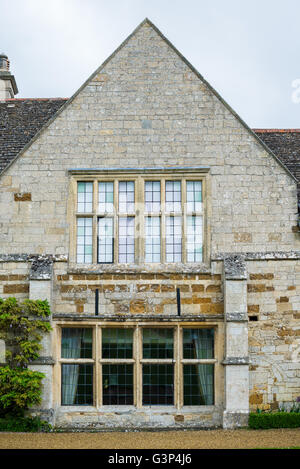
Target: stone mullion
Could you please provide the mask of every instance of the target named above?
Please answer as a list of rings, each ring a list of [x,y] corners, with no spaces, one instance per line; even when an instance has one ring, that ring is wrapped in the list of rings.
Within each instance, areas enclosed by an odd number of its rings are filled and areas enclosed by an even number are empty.
[[[186,181],[184,178],[182,181],[182,234],[182,255],[181,253],[182,258],[182,262],[185,263],[187,262],[186,241],[187,231],[187,215],[186,192]]]
[[[180,358],[181,358],[181,331],[182,331],[178,324],[175,330],[175,354],[174,377],[176,385],[175,387],[174,394],[174,403],[176,407],[179,411],[182,405],[182,388],[183,386],[181,385],[182,381],[182,370]]]
[[[93,233],[93,245],[92,260],[95,265],[98,261],[98,219],[97,215],[98,209],[97,211],[98,205],[98,181],[94,180],[96,181],[93,181],[93,223],[92,227]]]
[[[135,245],[135,258],[138,264],[143,263],[145,258],[145,232],[144,203],[144,182],[142,178],[138,177],[135,182],[136,186],[135,191],[135,218],[136,216],[135,231],[136,238]]]
[[[97,408],[102,405],[102,365],[100,364],[101,350],[102,345],[101,341],[102,337],[102,329],[97,324],[94,330],[94,336],[95,340],[94,342],[95,374],[94,378],[95,388],[95,403]]]
[[[114,263],[116,264],[118,263],[119,251],[119,197],[118,186],[118,182],[117,178],[114,182],[114,210],[115,214],[114,219]]]
[[[135,335],[135,349],[136,365],[135,369],[136,383],[136,406],[138,409],[142,408],[142,391],[143,393],[142,386],[142,365],[141,361],[142,357],[142,328],[138,325],[136,326],[134,337]]]
[[[161,221],[161,262],[163,265],[166,261],[166,225],[165,204],[165,179],[161,179],[161,206],[160,204],[161,211],[160,209],[161,215],[160,214]]]

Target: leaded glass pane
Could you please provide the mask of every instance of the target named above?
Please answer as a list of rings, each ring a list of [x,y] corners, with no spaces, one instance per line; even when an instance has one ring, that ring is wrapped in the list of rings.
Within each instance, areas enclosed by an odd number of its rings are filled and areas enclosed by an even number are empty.
[[[93,364],[62,364],[62,405],[93,405]]]
[[[102,365],[102,373],[103,395],[103,405],[133,405],[133,365],[129,364],[109,364],[105,365]]]
[[[134,211],[134,199],[135,195],[134,188],[134,181],[120,181],[119,184],[119,212],[124,213],[133,213]]]
[[[184,393],[184,405],[214,405],[214,364],[190,364],[188,365],[183,365]]]
[[[161,196],[161,188],[160,181],[146,181],[145,184],[145,211],[148,212],[159,212],[161,207],[160,208]]]
[[[134,217],[120,217],[119,220],[119,263],[133,263],[135,255],[134,249],[135,237],[135,221]]]
[[[93,211],[93,183],[91,182],[78,182],[77,185],[77,212],[80,213],[89,213]]]
[[[93,242],[92,237],[92,218],[78,218],[77,221],[77,263],[92,263],[92,246]]]
[[[166,181],[165,190],[166,191],[165,206],[166,212],[181,212],[181,181]]]
[[[186,182],[187,210],[189,212],[201,212],[202,210],[202,185],[201,181],[188,181]]]
[[[166,217],[166,262],[181,262],[182,258],[182,217]]]
[[[187,233],[186,237],[187,253],[187,262],[202,262],[203,257],[202,254],[202,246],[203,242],[202,237],[202,216],[187,216]]]
[[[92,328],[62,328],[61,356],[63,358],[92,358]]]
[[[143,358],[156,359],[168,359],[173,358],[173,329],[169,328],[143,328]]]
[[[114,186],[113,182],[99,182],[98,187],[98,209],[99,213],[113,213],[114,209]]]
[[[214,358],[214,329],[209,329],[205,328],[201,329],[189,329],[183,328],[183,359],[209,359]]]
[[[107,358],[116,359],[124,359],[133,357],[133,329],[125,328],[102,328],[102,358],[109,359]]]
[[[173,365],[167,364],[143,364],[143,405],[172,405],[174,402],[174,374]]]
[[[98,263],[112,263],[113,261],[114,234],[113,222],[113,218],[102,217],[98,219]]]
[[[145,262],[154,263],[160,262],[161,240],[161,236],[160,217],[145,217]]]

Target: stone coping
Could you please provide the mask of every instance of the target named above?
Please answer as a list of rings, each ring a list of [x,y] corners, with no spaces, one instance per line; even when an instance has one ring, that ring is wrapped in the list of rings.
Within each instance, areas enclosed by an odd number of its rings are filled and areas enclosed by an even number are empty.
[[[192,167],[177,166],[173,167],[157,167],[131,168],[117,167],[105,168],[107,167],[99,168],[71,168],[67,170],[71,174],[89,174],[108,173],[106,172],[113,173],[152,173],[169,172],[173,173],[174,171],[182,173],[187,172],[207,172],[211,169],[209,166],[198,166]]]
[[[68,256],[66,255],[62,255],[42,254],[44,255],[38,254],[33,254],[17,253],[15,254],[0,254],[0,262],[4,263],[7,262],[42,262],[46,261],[55,262],[67,262],[68,260]]]

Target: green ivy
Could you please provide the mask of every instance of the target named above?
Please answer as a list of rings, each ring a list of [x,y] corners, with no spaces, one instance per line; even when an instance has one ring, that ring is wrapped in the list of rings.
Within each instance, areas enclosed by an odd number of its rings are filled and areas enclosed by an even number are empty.
[[[12,369],[7,366],[0,368],[0,416],[8,414],[23,415],[24,411],[33,405],[38,405],[41,401],[41,384],[44,374],[39,372],[27,369],[18,369],[16,368]]]
[[[48,302],[40,300],[25,300],[19,303],[16,298],[11,297],[4,300],[0,297],[0,339],[4,340],[6,345],[6,362],[12,368],[25,368],[32,361],[38,358],[42,346],[40,342],[42,338],[42,334],[50,331],[51,327],[47,317],[51,314]]]
[[[41,403],[43,373],[28,369],[28,364],[39,357],[39,353],[42,347],[40,343],[43,334],[48,333],[51,329],[50,323],[47,319],[51,313],[48,302],[40,300],[25,300],[20,302],[15,298],[11,297],[7,299],[0,298],[0,339],[5,340],[6,350],[6,366],[0,367],[0,417],[5,417],[24,418],[24,412],[32,406]]]

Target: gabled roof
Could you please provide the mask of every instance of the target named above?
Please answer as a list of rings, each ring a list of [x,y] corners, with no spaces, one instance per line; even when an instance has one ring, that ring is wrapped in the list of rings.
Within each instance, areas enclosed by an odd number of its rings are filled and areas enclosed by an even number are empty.
[[[66,101],[66,99],[60,98],[53,98],[49,99],[9,99],[0,103],[0,174],[18,154],[31,140],[43,126],[57,111]]]
[[[267,146],[273,151],[296,178],[298,181],[298,198],[300,202],[300,129],[253,129],[254,131]]]
[[[254,132],[224,100],[216,91],[159,30],[151,21],[146,18],[127,38],[113,53],[85,82],[75,93],[70,99],[57,98],[51,99],[19,99],[7,100],[3,103],[0,103],[0,174],[14,161],[21,152],[25,151],[28,147],[61,111],[64,108],[69,105],[80,92],[102,69],[142,26],[146,24],[153,28],[160,36],[186,64],[235,117],[258,142],[269,152],[294,180],[298,180],[294,173],[284,161],[287,160],[286,151],[282,151],[283,157],[280,155],[281,149],[277,142],[272,148],[272,143],[266,143],[264,136],[267,131],[258,129]],[[290,168],[298,166],[294,164]]]

